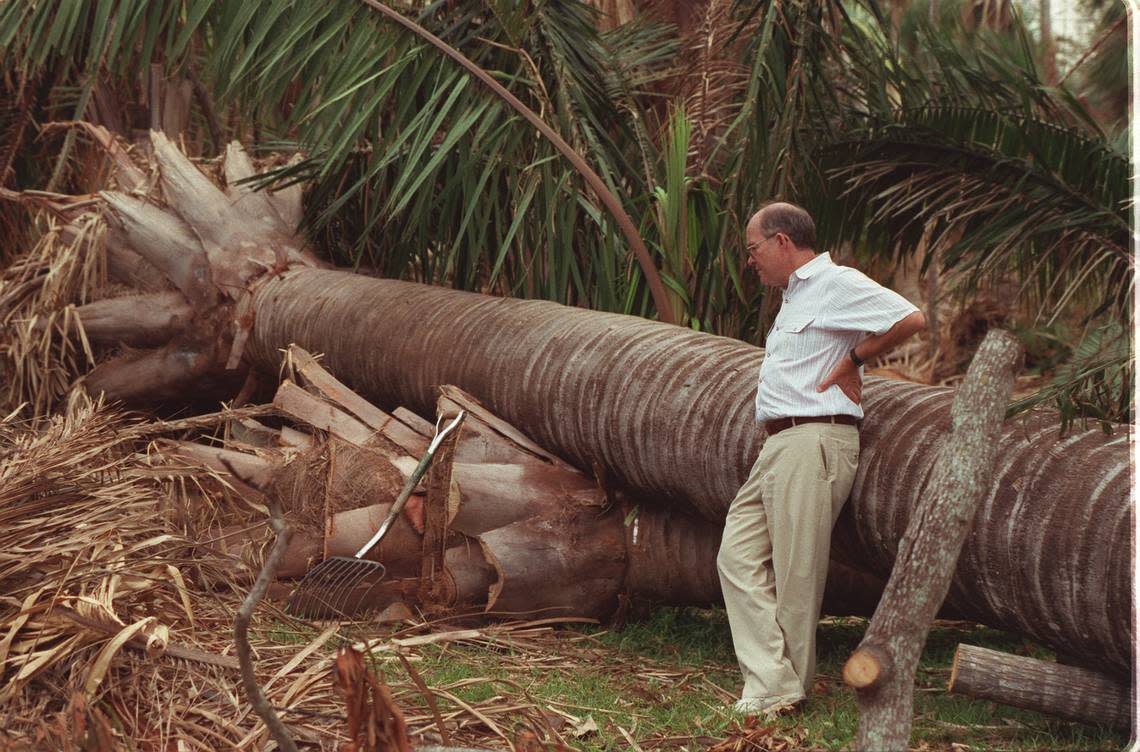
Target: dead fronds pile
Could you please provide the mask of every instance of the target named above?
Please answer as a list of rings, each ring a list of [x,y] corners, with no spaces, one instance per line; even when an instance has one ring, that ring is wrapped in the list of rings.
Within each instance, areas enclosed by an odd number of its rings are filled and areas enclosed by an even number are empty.
[[[0,323],[6,334],[0,341],[0,377],[5,385],[0,396],[0,404],[5,412],[23,408],[28,416],[43,416],[55,409],[75,379],[95,365],[95,357],[74,307],[106,287],[106,275],[102,241],[105,225],[95,212],[91,212],[64,226],[45,213],[47,229],[33,248],[0,271]]]
[[[169,652],[193,659],[199,650],[192,645],[199,620],[194,601],[205,589],[201,583],[203,551],[178,532],[167,511],[167,498],[155,481],[145,459],[127,439],[126,417],[78,395],[64,412],[32,431],[9,416],[0,426],[0,549],[0,669],[4,677],[0,694],[0,718],[10,734],[22,729],[39,743],[81,744],[87,736],[137,734],[137,738],[174,733],[180,713],[173,709],[146,720],[147,728],[137,728],[139,702],[151,691],[169,694],[170,686],[158,687],[146,672],[132,673],[132,658],[119,655],[126,650],[142,659],[156,659]]]
[[[256,501],[234,499],[207,469],[148,455],[146,442],[157,433],[182,433],[196,421],[140,423],[77,394],[61,414],[33,425],[9,415],[0,427],[0,749],[263,749],[270,737],[241,690],[231,622],[246,587],[226,580],[228,575],[248,579],[248,573],[199,531],[249,518]],[[297,741],[335,750],[349,738],[348,713],[354,697],[335,681],[336,648],[352,645],[362,652],[368,669],[379,678],[367,682],[406,723],[406,735],[416,746],[432,742],[510,748],[524,732],[545,750],[560,743],[547,709],[507,679],[486,679],[499,691],[483,699],[461,697],[471,679],[429,687],[414,667],[439,647],[460,642],[516,654],[528,640],[552,633],[545,622],[497,625],[479,630],[457,630],[399,614],[398,622],[312,625],[286,617],[270,602],[256,611],[251,632],[258,681]]]

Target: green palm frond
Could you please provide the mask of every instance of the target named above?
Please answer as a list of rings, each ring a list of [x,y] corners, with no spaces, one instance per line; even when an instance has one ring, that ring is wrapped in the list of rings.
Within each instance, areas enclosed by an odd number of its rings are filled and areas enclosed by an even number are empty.
[[[366,265],[386,275],[645,315],[669,307],[694,327],[755,340],[767,309],[756,281],[743,277],[743,224],[761,201],[782,197],[810,207],[825,243],[849,242],[860,252],[910,254],[925,234],[938,248],[937,258],[971,286],[993,277],[1021,281],[1026,301],[1043,320],[1069,311],[1086,321],[1101,315],[1125,319],[1133,298],[1128,164],[1118,126],[1090,110],[1074,92],[1089,92],[1103,56],[1094,56],[1072,77],[1073,88],[1045,86],[1036,70],[1035,45],[1014,15],[994,30],[959,24],[955,0],[940,2],[946,22],[936,31],[921,23],[896,34],[874,0],[708,0],[683,12],[704,14],[702,54],[691,59],[675,28],[641,19],[599,33],[597,12],[578,0],[523,4],[501,0],[435,0],[399,5],[401,12],[478,66],[588,160],[606,190],[596,189],[526,120],[420,37],[388,22],[362,0],[181,0],[29,0],[0,4],[0,54],[14,74],[0,81],[0,96],[15,102],[17,80],[37,84],[23,123],[81,119],[103,92],[144,103],[149,70],[202,82],[202,100],[217,103],[211,135],[189,134],[199,145],[234,138],[304,157],[270,174],[266,184],[307,183],[305,231],[339,263]],[[36,139],[9,171],[18,187],[66,177],[73,136]],[[648,267],[636,264],[603,194],[617,197],[656,254]],[[671,289],[667,306],[653,302],[654,263]],[[124,110],[123,132],[148,125],[137,107]],[[207,107],[196,103],[190,129],[203,130]],[[15,122],[0,105],[0,130],[11,131]],[[680,66],[699,84],[685,87]]]
[[[1129,162],[1102,140],[1040,121],[983,110],[927,107],[915,112],[896,112],[896,123],[857,132],[822,153],[841,199],[829,231],[840,236],[865,229],[865,240],[904,253],[916,246],[925,227],[932,222],[937,226],[934,242],[944,247],[944,261],[948,268],[969,266],[975,283],[984,276],[1017,272],[1037,289],[1037,304],[1055,314],[1079,287],[1102,297],[1095,305],[1110,305],[1120,312],[1130,308],[1132,298],[1129,208]]]
[[[966,279],[972,286],[985,278],[1012,274],[1021,280],[1040,316],[1049,319],[1077,299],[1087,304],[1083,310],[1110,307],[1119,314],[1131,309],[1130,165],[1075,98],[1041,84],[1031,61],[1031,45],[1017,22],[1007,34],[974,33],[960,39],[928,33],[920,52],[895,54],[887,42],[871,42],[859,66],[853,66],[852,86],[868,92],[877,85],[882,95],[861,97],[870,107],[848,122],[836,138],[823,142],[817,158],[827,179],[811,200],[825,218],[821,232],[829,242],[858,236],[864,246],[909,255],[929,228],[947,268],[969,270]]]
[[[561,160],[558,151],[449,61],[410,35],[379,23],[354,2],[314,6],[290,0],[274,0],[249,24],[235,17],[215,41],[221,51],[211,71],[220,95],[248,104],[250,116],[276,123],[277,144],[289,143],[310,153],[308,160],[273,175],[277,180],[310,180],[308,227],[351,263],[369,262],[388,272],[461,285],[498,287],[502,279],[510,280],[503,292],[544,295],[579,303],[571,287],[535,287],[529,253],[554,253],[549,222],[534,220],[554,216],[554,206],[587,192],[582,177],[567,175],[562,163],[551,173],[547,162]],[[550,124],[589,158],[612,194],[636,196],[648,192],[629,145],[630,117],[612,106],[608,93],[612,56],[595,29],[591,10],[580,2],[546,2],[537,13],[521,15],[495,5],[468,3],[442,14],[439,7],[426,8],[418,20],[458,44],[516,96],[544,114]],[[589,266],[596,269],[613,224],[599,225],[586,214],[577,214],[575,228],[561,227],[585,242]],[[305,56],[283,55],[277,40],[284,32]],[[556,191],[537,191],[536,175],[546,176],[560,186]],[[278,114],[264,108],[288,101],[288,111]],[[578,269],[588,291],[596,284]]]
[[[1097,19],[1097,32],[1088,52],[1076,65],[1083,65],[1075,82],[1082,94],[1090,99],[1093,107],[1118,130],[1129,124],[1129,103],[1130,99],[1128,9],[1125,3],[1118,0],[1103,2],[1085,0],[1088,9]]]
[[[1044,405],[1055,405],[1061,417],[1061,433],[1065,432],[1076,422],[1099,421],[1107,432],[1111,432],[1111,422],[1135,422],[1135,415],[1131,386],[1134,382],[1135,372],[1132,331],[1113,320],[1106,320],[1090,330],[1080,341],[1069,360],[1058,368],[1050,382],[1039,392],[1010,404],[1008,414],[1013,415]]]

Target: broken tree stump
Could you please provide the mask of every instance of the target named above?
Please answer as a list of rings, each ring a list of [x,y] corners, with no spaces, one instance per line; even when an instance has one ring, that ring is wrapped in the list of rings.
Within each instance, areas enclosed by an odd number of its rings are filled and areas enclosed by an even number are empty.
[[[951,436],[936,465],[928,496],[921,501],[900,544],[893,571],[864,638],[843,669],[845,682],[856,689],[860,716],[856,748],[881,752],[907,750],[912,725],[914,676],[930,625],[947,593],[961,547],[993,471],[998,436],[1012,389],[1014,372],[1022,348],[1010,333],[993,329],[982,342],[953,403]]]
[[[1131,688],[1128,684],[1108,675],[1088,669],[1004,653],[961,643],[956,650],[948,688],[951,692],[1091,724],[1101,724],[1126,729],[1132,726],[1134,706]]]

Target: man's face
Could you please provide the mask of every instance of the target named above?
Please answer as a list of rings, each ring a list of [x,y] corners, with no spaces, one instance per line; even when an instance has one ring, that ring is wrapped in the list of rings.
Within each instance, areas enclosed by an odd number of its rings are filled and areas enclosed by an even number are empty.
[[[749,223],[746,233],[746,238],[748,258],[747,265],[755,271],[764,285],[771,286],[782,286],[786,280],[786,274],[781,275],[780,239],[777,232],[766,236],[759,226],[758,222]]]

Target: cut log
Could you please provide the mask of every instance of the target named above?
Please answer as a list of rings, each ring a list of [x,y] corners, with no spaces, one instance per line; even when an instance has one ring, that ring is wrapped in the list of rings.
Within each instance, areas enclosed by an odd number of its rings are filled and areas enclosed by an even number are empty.
[[[320,365],[310,353],[292,345],[288,350],[289,361],[304,383],[328,400],[342,407],[372,429],[413,457],[418,458],[425,454],[433,431],[429,424],[426,432],[414,430],[401,421],[379,409],[358,395]]]
[[[1130,686],[1114,677],[1088,669],[1008,654],[980,647],[960,644],[955,653],[949,688],[951,692],[1086,723],[1108,725],[1124,729],[1132,728],[1135,707]]]
[[[366,425],[348,413],[309,393],[289,381],[285,381],[281,384],[274,398],[274,406],[286,414],[358,446],[365,446],[373,440],[375,432]]]
[[[399,407],[393,411],[392,416],[411,429],[422,436],[430,440],[434,432],[434,428],[432,424],[404,407]]]

